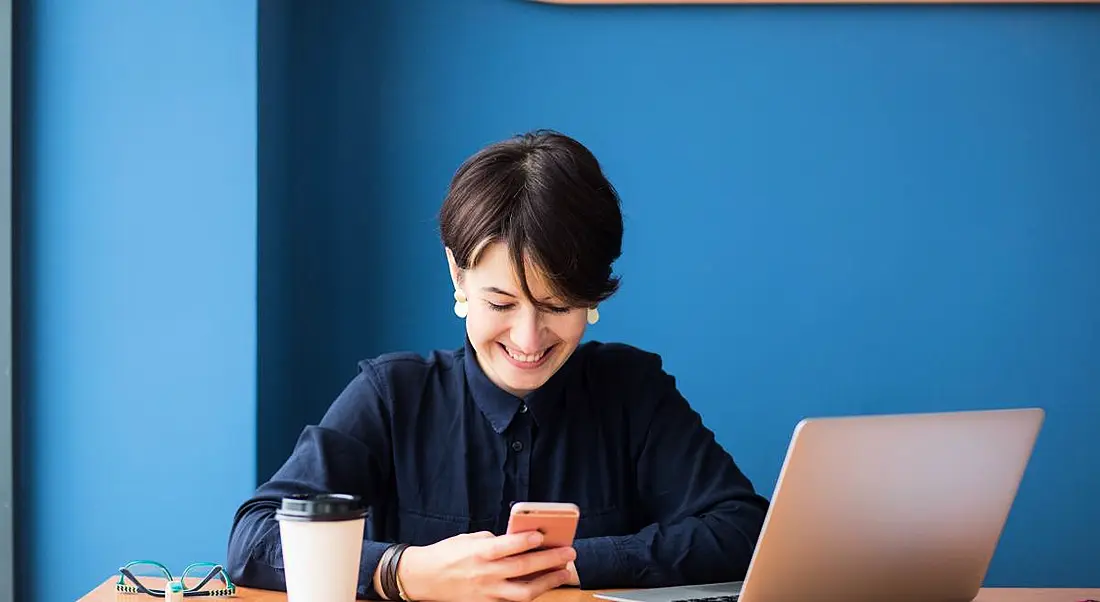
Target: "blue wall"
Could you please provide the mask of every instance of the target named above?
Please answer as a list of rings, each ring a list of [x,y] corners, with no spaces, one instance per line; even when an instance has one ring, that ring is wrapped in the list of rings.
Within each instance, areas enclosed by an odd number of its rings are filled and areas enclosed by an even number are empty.
[[[1049,417],[986,584],[1100,586],[1097,559],[1100,390],[1100,7],[562,7],[517,0],[405,1],[336,3],[323,10],[280,2],[261,5],[260,341],[259,476],[264,478],[284,460],[304,422],[316,420],[354,371],[356,359],[393,349],[428,350],[462,343],[434,218],[450,175],[464,157],[487,142],[530,128],[553,127],[575,135],[595,150],[622,194],[627,223],[622,293],[606,305],[590,337],[630,342],[662,353],[685,393],[762,490],[771,493],[791,430],[803,416],[1041,405]]]
[[[133,559],[158,559],[177,571],[193,561],[222,561],[233,510],[250,491],[255,477],[256,233],[256,10],[255,1],[125,2],[55,0],[19,3],[20,166],[22,339],[19,350],[24,449],[21,455],[23,545],[19,600],[58,601],[76,599]]]

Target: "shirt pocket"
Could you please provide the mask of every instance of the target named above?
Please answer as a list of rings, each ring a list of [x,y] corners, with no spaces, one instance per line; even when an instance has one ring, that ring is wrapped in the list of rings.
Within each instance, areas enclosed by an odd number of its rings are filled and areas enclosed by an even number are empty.
[[[587,510],[582,508],[577,530],[576,539],[597,537],[633,534],[632,526],[629,513],[619,508],[611,507],[594,510]]]
[[[469,532],[470,522],[469,518],[432,514],[408,509],[399,510],[399,541],[415,546],[426,546],[457,535]]]

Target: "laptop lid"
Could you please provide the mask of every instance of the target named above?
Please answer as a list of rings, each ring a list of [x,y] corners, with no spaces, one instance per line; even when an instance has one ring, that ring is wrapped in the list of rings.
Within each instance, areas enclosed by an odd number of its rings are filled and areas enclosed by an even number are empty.
[[[1042,409],[1020,409],[806,419],[798,424],[791,439],[770,508],[740,595],[740,602],[785,602],[814,599],[845,600],[849,602],[893,600],[951,601],[973,600],[981,586],[1045,417]]]

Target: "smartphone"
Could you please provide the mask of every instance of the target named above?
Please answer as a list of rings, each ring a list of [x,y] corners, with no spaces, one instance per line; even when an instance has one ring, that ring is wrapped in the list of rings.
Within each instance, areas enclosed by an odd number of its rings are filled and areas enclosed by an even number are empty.
[[[511,508],[507,532],[512,533],[535,531],[541,532],[544,536],[543,548],[566,547],[572,545],[576,532],[580,515],[579,507],[573,503],[551,502],[517,502]]]

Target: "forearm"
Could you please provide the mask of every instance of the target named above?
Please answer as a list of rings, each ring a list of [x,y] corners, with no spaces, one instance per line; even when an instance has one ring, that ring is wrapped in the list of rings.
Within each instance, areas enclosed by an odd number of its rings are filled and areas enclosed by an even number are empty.
[[[285,581],[283,577],[281,558],[280,535],[275,515],[277,503],[273,501],[251,500],[238,509],[230,535],[227,556],[227,571],[231,580],[238,585],[275,590],[285,590]]]
[[[717,509],[697,517],[689,517],[671,524],[654,523],[631,535],[600,537],[577,540],[574,545],[577,552],[576,567],[581,587],[587,589],[634,587],[651,587],[731,581],[743,579],[753,552],[766,510],[758,505],[745,503]]]
[[[631,503],[643,512],[638,533],[577,542],[577,568],[582,588],[653,587],[743,580],[770,504],[767,499],[758,494],[734,461],[675,387],[674,379],[658,367],[643,389],[660,392],[659,400],[647,411],[633,411],[627,415],[637,433],[635,446],[637,499]]]
[[[280,529],[275,514],[286,496],[297,494],[338,493],[357,495],[365,508],[372,509],[384,499],[375,484],[388,482],[392,468],[389,433],[390,416],[387,400],[382,398],[373,379],[376,375],[374,371],[362,371],[345,389],[329,409],[318,425],[308,425],[303,430],[290,457],[269,480],[258,487],[254,495],[240,506],[234,518],[229,541],[227,568],[231,578],[242,585],[277,590],[285,590]],[[377,597],[372,578],[382,552],[389,545],[363,539],[358,593],[360,597]]]
[[[283,557],[280,533],[275,515],[276,502],[254,501],[242,507],[231,533],[228,551],[227,571],[235,585],[281,591],[286,589],[283,566]],[[357,593],[360,598],[381,599],[374,579],[381,556],[390,543],[363,540],[360,562],[360,576]]]

